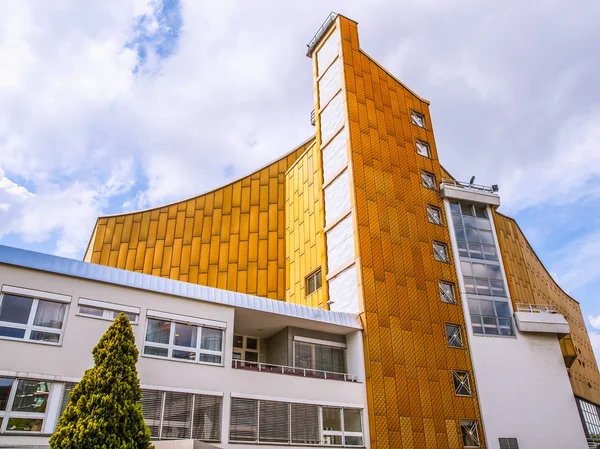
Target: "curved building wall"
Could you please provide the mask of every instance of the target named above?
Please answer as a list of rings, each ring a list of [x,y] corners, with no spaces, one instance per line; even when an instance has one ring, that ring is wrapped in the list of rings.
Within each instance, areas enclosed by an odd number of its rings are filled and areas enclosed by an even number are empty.
[[[285,242],[286,238],[285,217],[286,198],[285,185],[285,172],[306,150],[315,139],[311,138],[280,159],[241,179],[202,195],[166,206],[145,211],[98,218],[85,258],[89,262],[224,289],[276,299],[285,300]]]
[[[569,322],[571,333],[577,354],[577,359],[568,370],[571,383],[575,395],[600,405],[600,376],[579,303],[564,292],[557,284],[545,268],[531,247],[515,220],[496,212],[494,217],[499,243],[513,301],[534,304],[551,304],[556,305],[559,311]]]

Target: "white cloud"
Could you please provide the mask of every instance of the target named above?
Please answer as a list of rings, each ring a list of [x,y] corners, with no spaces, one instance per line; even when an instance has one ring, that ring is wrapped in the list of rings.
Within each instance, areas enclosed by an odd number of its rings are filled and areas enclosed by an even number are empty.
[[[595,316],[590,315],[588,316],[588,320],[590,324],[594,329],[599,330],[600,330],[600,314],[599,314]]]

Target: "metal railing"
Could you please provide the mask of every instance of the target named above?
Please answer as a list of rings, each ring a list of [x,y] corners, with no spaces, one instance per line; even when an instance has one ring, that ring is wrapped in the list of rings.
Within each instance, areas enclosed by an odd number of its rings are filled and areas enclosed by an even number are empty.
[[[310,122],[312,126],[315,126],[316,114],[314,109],[313,109],[310,115]]]
[[[517,303],[517,311],[519,312],[542,313],[557,314],[558,310],[556,305],[548,304],[535,304],[521,303]]]
[[[314,49],[320,40],[335,20],[338,14],[332,11],[327,18],[318,30],[307,46],[307,56],[311,56]]]
[[[245,369],[254,371],[290,375],[313,378],[317,378],[333,380],[337,380],[351,382],[357,382],[357,375],[318,370],[286,366],[260,362],[253,362],[241,360],[232,360],[232,368],[237,369]]]
[[[496,194],[498,190],[498,186],[494,185],[492,186],[488,186],[465,182],[447,178],[442,178],[442,185],[450,186],[468,189],[475,190]]]

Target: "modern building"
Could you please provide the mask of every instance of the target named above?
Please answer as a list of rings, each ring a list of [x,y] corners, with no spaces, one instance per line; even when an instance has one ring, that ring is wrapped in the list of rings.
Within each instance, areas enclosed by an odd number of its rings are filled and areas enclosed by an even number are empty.
[[[83,263],[4,247],[0,247],[0,444],[41,444],[53,430],[70,388],[91,364],[90,350],[118,311],[129,313],[141,354],[139,371],[144,393],[142,408],[158,447],[194,439],[221,447],[333,445],[377,449],[397,448],[584,449],[600,431],[600,376],[579,305],[553,281],[514,220],[496,211],[501,204],[497,186],[482,186],[456,180],[440,164],[427,103],[360,49],[356,22],[332,13],[307,46],[313,69],[315,135],[272,163],[243,178],[199,196],[154,209],[98,218]]]

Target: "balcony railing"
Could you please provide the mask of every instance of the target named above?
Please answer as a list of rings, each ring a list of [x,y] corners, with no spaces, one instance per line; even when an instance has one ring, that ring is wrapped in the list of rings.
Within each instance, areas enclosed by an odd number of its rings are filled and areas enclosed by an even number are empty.
[[[232,368],[237,369],[244,369],[254,371],[288,375],[303,377],[314,378],[352,382],[357,382],[357,376],[350,374],[333,372],[278,365],[268,363],[256,362],[252,362],[241,360],[232,360]]]
[[[318,43],[325,34],[329,28],[333,23],[337,17],[337,13],[331,12],[327,18],[318,30],[307,46],[307,56],[311,57],[314,49]]]
[[[559,313],[556,305],[548,304],[535,304],[521,303],[517,303],[517,312],[544,313],[555,314]]]
[[[456,187],[492,193],[496,194],[498,191],[498,186],[496,185],[488,186],[465,182],[447,178],[442,178],[442,183],[443,185]]]

